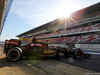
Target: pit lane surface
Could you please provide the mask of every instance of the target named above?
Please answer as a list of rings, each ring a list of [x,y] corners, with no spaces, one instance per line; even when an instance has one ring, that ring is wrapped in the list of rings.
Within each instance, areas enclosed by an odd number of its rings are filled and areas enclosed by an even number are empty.
[[[100,74],[100,68],[99,70],[100,64],[100,56],[98,55],[92,55],[92,57],[91,58],[83,59],[84,60],[73,59],[73,57],[62,57],[61,59],[51,58],[47,59],[35,60],[37,59],[31,60],[27,60],[24,58],[19,61],[15,62],[10,62],[5,58],[5,54],[3,54],[3,48],[0,47],[0,74],[5,75],[82,75],[93,74],[91,75],[96,74],[94,75],[99,74]]]

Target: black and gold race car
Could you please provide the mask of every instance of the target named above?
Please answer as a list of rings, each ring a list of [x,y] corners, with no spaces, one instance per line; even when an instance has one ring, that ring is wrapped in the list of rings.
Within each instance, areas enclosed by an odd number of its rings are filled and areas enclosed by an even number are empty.
[[[70,54],[75,56],[75,57],[79,59],[83,59],[84,57],[91,56],[91,54],[85,54],[82,50],[78,48],[74,49],[70,48],[62,48],[56,47],[58,48],[52,47],[48,47],[48,43],[41,42],[37,42],[33,43],[33,42],[29,44],[23,45],[21,45],[21,41],[19,40],[12,39],[10,40],[6,40],[5,42],[4,53],[6,53],[6,58],[10,61],[15,61],[19,60],[22,56],[28,56],[32,55],[30,56],[45,57],[51,56],[58,57],[59,59],[60,56],[65,55],[66,56]]]

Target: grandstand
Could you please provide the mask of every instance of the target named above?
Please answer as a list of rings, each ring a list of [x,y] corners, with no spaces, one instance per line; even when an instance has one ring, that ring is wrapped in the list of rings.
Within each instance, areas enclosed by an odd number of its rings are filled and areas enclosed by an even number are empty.
[[[1,35],[3,28],[5,22],[10,8],[13,0],[0,0],[0,35]]]
[[[49,43],[49,46],[53,46],[57,47],[58,46],[62,47],[66,47],[67,44],[71,44],[73,47],[90,48],[99,48],[100,50],[100,2],[98,3],[88,7],[75,12],[70,15],[70,17],[66,18],[60,18],[45,24],[33,29],[21,34],[16,37],[18,37],[22,40],[23,39],[22,43],[28,43],[32,42],[27,39],[32,39],[34,35],[39,41],[41,41],[46,42],[48,39]]]

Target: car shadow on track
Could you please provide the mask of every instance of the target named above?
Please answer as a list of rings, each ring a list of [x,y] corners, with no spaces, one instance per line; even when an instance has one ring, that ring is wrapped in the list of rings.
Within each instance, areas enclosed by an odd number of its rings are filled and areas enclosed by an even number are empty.
[[[48,57],[40,59],[35,59],[37,58],[32,59],[34,58],[28,59],[22,59],[23,62],[24,60],[31,61],[35,61],[38,60],[36,61],[47,60],[45,61],[56,60],[57,62],[61,62],[67,64],[68,64],[79,67],[93,71],[98,72],[100,72],[99,65],[100,67],[100,59],[99,61],[100,56],[96,55],[92,55],[92,57],[81,59],[77,59],[72,56],[66,57],[60,57],[59,59],[55,57]]]
[[[37,62],[42,60],[42,61],[46,60],[47,61],[53,60],[58,62],[62,62],[63,63],[68,64],[82,68],[97,72],[100,72],[100,67],[99,69],[100,65],[100,59],[99,61],[100,56],[96,55],[92,55],[92,57],[83,59],[82,60],[76,59],[73,57],[72,56],[68,57],[62,57],[58,59],[59,58],[54,57],[40,58],[35,58],[37,57],[31,58],[22,58],[19,60],[15,62],[10,62],[5,58],[1,58],[0,61],[0,68],[5,67],[17,67],[19,66],[15,64],[19,64],[21,62],[28,61],[28,62],[32,61],[36,61]]]

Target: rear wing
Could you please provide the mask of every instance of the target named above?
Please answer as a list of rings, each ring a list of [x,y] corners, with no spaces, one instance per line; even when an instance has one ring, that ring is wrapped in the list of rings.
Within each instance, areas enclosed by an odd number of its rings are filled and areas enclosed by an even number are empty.
[[[19,40],[14,40],[10,39],[12,40],[5,40],[4,53],[8,51],[10,49],[15,47],[19,47],[21,45],[21,41]]]

